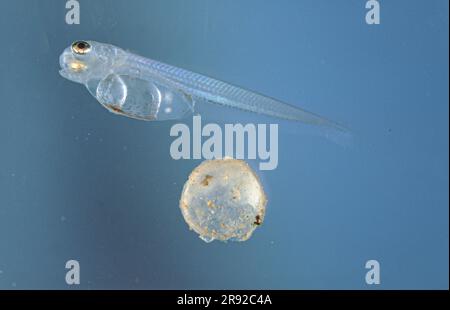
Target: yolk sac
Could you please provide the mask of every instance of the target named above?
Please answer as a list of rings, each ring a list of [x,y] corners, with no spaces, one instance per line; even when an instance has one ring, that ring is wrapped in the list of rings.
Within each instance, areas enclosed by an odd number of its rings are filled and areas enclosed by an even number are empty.
[[[200,238],[207,242],[215,240],[228,241],[244,241],[249,239],[255,229],[263,223],[267,200],[259,178],[245,161],[232,159],[206,160],[193,170],[184,186],[180,201],[180,208],[184,218],[190,228],[199,234]]]

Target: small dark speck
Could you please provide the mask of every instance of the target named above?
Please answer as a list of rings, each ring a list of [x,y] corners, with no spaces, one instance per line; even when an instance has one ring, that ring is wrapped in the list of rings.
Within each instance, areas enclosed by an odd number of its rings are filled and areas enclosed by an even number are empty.
[[[202,185],[204,186],[208,186],[210,182],[213,177],[210,175],[206,175],[202,181],[201,182]]]

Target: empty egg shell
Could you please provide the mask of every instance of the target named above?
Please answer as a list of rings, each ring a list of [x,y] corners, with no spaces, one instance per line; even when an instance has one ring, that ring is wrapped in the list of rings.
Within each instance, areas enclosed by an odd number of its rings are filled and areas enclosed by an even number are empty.
[[[259,178],[245,161],[226,158],[227,159],[206,160],[193,170],[184,186],[180,201],[180,206],[184,219],[192,230],[199,234],[200,238],[207,242],[215,240],[228,241],[244,241],[250,238],[253,232],[264,220],[267,199]]]

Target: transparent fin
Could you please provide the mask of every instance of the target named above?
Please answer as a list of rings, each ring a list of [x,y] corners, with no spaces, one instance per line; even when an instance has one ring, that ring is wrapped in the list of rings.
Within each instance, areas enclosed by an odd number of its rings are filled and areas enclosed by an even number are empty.
[[[111,74],[99,81],[93,80],[89,81],[86,85],[91,94],[95,96],[100,103],[111,112],[120,115],[142,120],[153,121],[176,119],[182,118],[189,113],[193,111],[193,103],[192,98],[181,92],[176,92],[164,87],[145,80],[126,75]]]

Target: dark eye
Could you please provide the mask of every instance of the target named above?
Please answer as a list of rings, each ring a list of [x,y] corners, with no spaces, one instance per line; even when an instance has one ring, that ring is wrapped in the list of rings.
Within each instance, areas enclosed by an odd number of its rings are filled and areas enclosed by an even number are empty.
[[[88,53],[91,49],[91,47],[89,43],[85,41],[77,41],[73,43],[71,47],[73,52],[76,54],[81,55]]]

